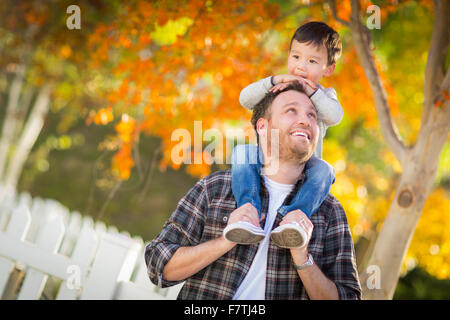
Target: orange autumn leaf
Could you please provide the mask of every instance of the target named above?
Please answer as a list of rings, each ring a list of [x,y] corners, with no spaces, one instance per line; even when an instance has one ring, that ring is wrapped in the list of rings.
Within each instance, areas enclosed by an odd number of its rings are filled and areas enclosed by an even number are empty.
[[[117,152],[113,158],[113,162],[112,166],[113,170],[117,174],[119,178],[123,180],[127,180],[129,177],[131,172],[131,168],[134,166],[134,162],[131,156],[131,151],[130,153],[129,147],[126,147]]]
[[[110,106],[106,107],[108,108],[103,108],[98,111],[95,115],[93,119],[94,123],[98,125],[101,124],[101,125],[105,125],[112,121],[113,121],[114,117],[112,111],[112,107]]]
[[[119,136],[122,141],[127,143],[132,141],[134,139],[136,127],[136,120],[131,117],[128,115],[124,114],[122,117],[121,121],[115,126],[115,129]]]

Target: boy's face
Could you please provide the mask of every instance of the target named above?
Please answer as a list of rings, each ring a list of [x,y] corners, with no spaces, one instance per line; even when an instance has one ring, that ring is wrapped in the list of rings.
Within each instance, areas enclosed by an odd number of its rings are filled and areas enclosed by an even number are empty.
[[[312,44],[301,43],[294,39],[289,53],[288,64],[288,74],[302,77],[310,80],[316,84],[320,81],[323,76],[329,76],[334,72],[335,64],[328,66],[327,51],[325,46],[317,47]]]

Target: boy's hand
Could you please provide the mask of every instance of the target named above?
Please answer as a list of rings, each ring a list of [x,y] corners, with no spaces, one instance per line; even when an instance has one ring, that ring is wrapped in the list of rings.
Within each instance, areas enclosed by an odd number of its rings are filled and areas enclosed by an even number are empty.
[[[273,92],[277,92],[277,91],[285,89],[291,82],[297,81],[301,84],[302,84],[304,88],[307,95],[310,96],[314,93],[317,88],[316,84],[311,81],[311,80],[298,76],[286,74],[282,74],[284,75],[277,75],[273,77],[273,80],[274,86],[268,91]]]

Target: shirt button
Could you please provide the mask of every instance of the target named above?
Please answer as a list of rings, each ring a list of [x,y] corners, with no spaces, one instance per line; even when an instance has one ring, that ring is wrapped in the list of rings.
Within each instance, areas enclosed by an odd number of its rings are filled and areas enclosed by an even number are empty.
[[[227,222],[228,221],[228,217],[226,216],[223,217],[223,222]]]

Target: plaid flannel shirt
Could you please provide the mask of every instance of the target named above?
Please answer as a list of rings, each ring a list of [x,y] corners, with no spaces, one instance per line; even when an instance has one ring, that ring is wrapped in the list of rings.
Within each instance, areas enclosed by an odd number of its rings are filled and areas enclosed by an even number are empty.
[[[231,189],[231,170],[214,172],[197,182],[180,201],[176,209],[165,224],[160,234],[146,247],[145,258],[150,279],[156,286],[165,287],[177,284],[183,281],[166,281],[162,276],[164,267],[180,246],[193,246],[220,237],[227,224],[229,215],[236,209],[236,202]],[[311,218],[314,227],[308,249],[316,264],[328,278],[335,283],[340,299],[361,299],[361,290],[357,270],[353,242],[344,210],[335,197],[329,194],[319,209]],[[231,299],[249,270],[258,248],[258,244],[253,245],[237,245],[217,260],[187,279],[179,294],[177,299]],[[294,266],[289,249],[281,248],[270,242],[268,251],[265,299],[310,299]],[[261,179],[262,212],[267,215],[269,200],[269,194],[264,184],[264,179]],[[291,200],[303,182],[303,177],[296,184],[290,195],[286,198],[285,203]],[[278,213],[273,228],[278,226],[282,218]]]

